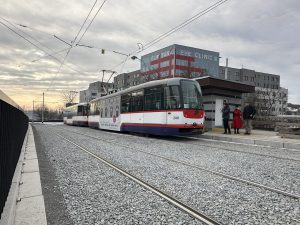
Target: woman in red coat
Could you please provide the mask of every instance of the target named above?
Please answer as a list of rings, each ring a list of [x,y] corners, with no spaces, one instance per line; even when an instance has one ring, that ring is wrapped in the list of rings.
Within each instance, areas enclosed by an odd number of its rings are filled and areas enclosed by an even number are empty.
[[[233,112],[233,124],[234,132],[235,134],[239,134],[239,129],[242,128],[242,113],[238,105],[236,105],[236,107],[234,111]]]

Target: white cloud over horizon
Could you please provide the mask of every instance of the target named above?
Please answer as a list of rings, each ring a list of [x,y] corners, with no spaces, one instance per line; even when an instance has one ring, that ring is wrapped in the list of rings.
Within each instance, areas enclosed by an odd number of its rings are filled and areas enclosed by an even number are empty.
[[[35,62],[31,62],[45,54],[0,24],[0,88],[14,99],[21,105],[31,105],[33,99],[40,99],[42,92],[47,90],[46,95],[53,101],[60,101],[60,90],[79,90],[86,89],[89,83],[95,81],[101,77],[100,70],[113,68],[125,59],[123,55],[115,54],[111,50],[128,53],[137,49],[137,43],[147,43],[217,1],[191,0],[182,1],[160,0],[143,1],[133,0],[122,1],[108,0],[83,38],[81,43],[107,49],[103,56],[98,49],[91,49],[80,47],[76,47],[72,49],[61,72],[57,73],[60,64],[51,58],[47,57]],[[228,0],[227,2],[143,52],[139,56],[176,43],[188,46],[220,52],[221,60],[219,65],[225,65],[225,58],[229,58],[229,66],[238,68],[242,67],[262,72],[277,74],[281,76],[281,86],[289,89],[289,102],[300,104],[299,79],[300,60],[299,56],[300,44],[298,40],[300,32],[300,2],[296,0],[278,1],[262,1],[258,0],[246,1]],[[57,0],[49,1],[41,0],[21,1],[13,0],[7,1],[1,0],[0,16],[12,22],[29,26],[30,28],[17,27],[37,39],[43,46],[32,40],[36,44],[49,52],[59,51],[69,47],[52,36],[55,35],[69,42],[74,38],[95,0],[85,1],[74,0],[68,1]],[[138,61],[127,60],[125,64],[114,69],[119,73],[126,72],[138,69],[140,65]],[[55,57],[63,61],[65,51]],[[70,67],[78,71],[83,73],[74,72]],[[102,3],[98,1],[97,8]],[[12,27],[15,31],[22,33],[16,29]]]

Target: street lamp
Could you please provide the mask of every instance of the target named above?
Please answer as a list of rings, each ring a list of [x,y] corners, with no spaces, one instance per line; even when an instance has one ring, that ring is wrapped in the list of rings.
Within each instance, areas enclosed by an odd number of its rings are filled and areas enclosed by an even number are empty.
[[[143,62],[143,64],[145,68],[145,72],[146,72],[147,66],[145,62],[136,56],[132,55],[134,56],[131,56],[131,59],[134,60],[138,59],[142,64]],[[148,77],[146,77],[146,81],[148,81]]]

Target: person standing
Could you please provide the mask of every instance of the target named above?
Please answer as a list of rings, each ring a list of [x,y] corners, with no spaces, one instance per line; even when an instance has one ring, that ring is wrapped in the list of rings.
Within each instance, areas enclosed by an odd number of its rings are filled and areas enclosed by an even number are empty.
[[[238,105],[236,105],[236,107],[234,111],[233,112],[233,124],[234,132],[235,134],[239,134],[239,129],[242,128],[242,113]]]
[[[222,115],[224,130],[224,134],[227,134],[227,130],[230,135],[231,133],[231,131],[229,125],[230,113],[230,109],[228,103],[225,101],[224,100],[222,111]]]
[[[246,103],[246,106],[244,107],[243,114],[244,126],[245,130],[245,134],[249,135],[251,134],[252,126],[252,120],[254,119],[256,112],[255,108],[249,103]]]

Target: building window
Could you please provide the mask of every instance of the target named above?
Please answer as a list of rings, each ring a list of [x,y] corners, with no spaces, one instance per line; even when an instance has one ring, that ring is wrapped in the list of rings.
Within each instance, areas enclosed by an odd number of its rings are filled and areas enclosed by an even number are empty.
[[[154,64],[150,66],[150,70],[154,70],[158,69],[158,64]]]
[[[176,59],[176,65],[183,66],[188,66],[188,62],[189,61],[185,60]]]
[[[162,71],[164,72],[160,72],[160,77],[165,77],[169,76],[169,71]]]
[[[176,75],[183,76],[188,74],[188,71],[186,70],[182,70],[176,69],[175,72]]]
[[[191,72],[191,78],[199,77],[201,74],[198,72]]]
[[[254,77],[252,77],[250,78],[253,83],[254,81]]]
[[[248,76],[244,76],[244,80],[247,81],[248,81]]]
[[[166,67],[170,65],[170,61],[165,61],[160,63],[160,67]]]

